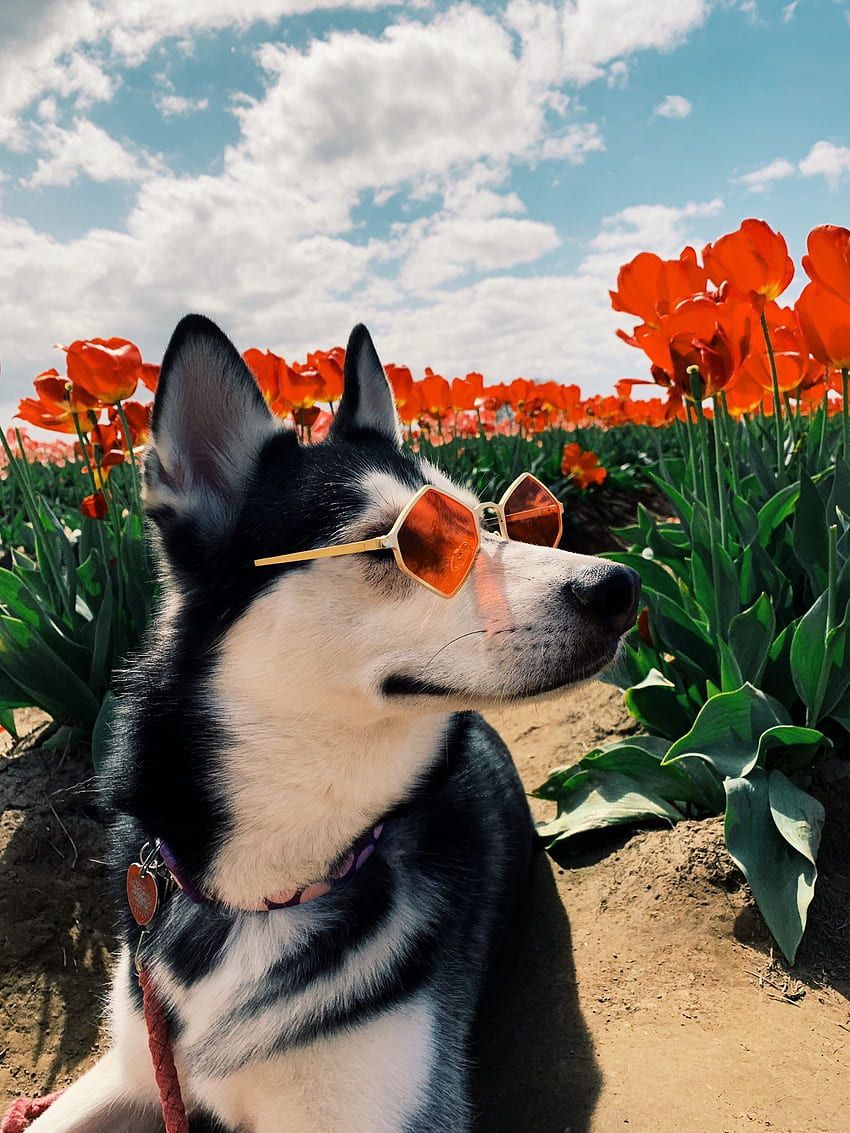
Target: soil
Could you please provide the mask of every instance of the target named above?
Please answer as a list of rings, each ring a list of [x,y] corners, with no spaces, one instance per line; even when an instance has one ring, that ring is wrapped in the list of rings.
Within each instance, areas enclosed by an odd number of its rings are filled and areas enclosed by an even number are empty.
[[[582,839],[556,862],[539,853],[514,952],[486,1008],[479,1054],[484,1068],[478,1081],[479,1133],[624,1133],[845,1133],[849,1129],[850,1035],[850,866],[847,859],[846,817],[850,814],[850,778],[846,765],[834,765],[812,788],[831,801],[822,856],[824,871],[797,966],[792,971],[772,954],[770,940],[742,879],[724,851],[720,820]],[[96,1058],[104,1037],[99,1030],[100,1006],[107,984],[113,920],[103,890],[102,827],[95,808],[90,764],[84,753],[44,751],[37,732],[0,761],[0,1112],[19,1093],[39,1093],[64,1085]],[[555,700],[503,710],[489,717],[510,744],[528,789],[538,786],[552,766],[572,761],[595,744],[632,729],[615,688],[591,682]],[[533,799],[536,817],[549,817],[551,806]],[[20,721],[33,727],[40,719],[31,713]]]

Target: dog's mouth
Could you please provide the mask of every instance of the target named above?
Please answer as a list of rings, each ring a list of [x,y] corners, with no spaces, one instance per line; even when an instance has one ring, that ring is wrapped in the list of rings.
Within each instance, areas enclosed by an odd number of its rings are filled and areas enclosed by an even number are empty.
[[[386,699],[419,698],[423,697],[472,703],[480,703],[498,700],[502,702],[528,699],[563,689],[597,675],[615,660],[621,639],[617,638],[607,645],[599,656],[579,664],[571,663],[555,667],[540,680],[517,686],[515,690],[508,688],[488,689],[451,686],[407,673],[394,673],[385,677],[380,686],[381,693]]]

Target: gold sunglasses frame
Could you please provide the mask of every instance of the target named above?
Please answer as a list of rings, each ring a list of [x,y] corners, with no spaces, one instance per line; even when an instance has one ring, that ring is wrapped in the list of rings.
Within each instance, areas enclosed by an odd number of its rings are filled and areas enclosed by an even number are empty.
[[[502,537],[508,539],[505,505],[520,484],[529,478],[550,495],[558,509],[559,517],[558,535],[554,547],[559,543],[563,532],[563,505],[538,478],[529,473],[521,473],[506,490],[500,502],[486,501],[471,507],[463,501],[435,485],[425,484],[418,490],[401,511],[389,532],[384,535],[365,540],[256,559],[252,565],[256,567],[278,565],[385,550],[391,550],[398,568],[406,575],[440,597],[451,598],[457,594],[468,578],[480,550],[481,521],[484,511],[496,512]],[[398,541],[398,534],[407,517],[420,499],[429,492],[436,492],[465,509],[474,520],[476,535],[476,548],[465,574],[450,594],[440,590],[413,573],[404,563]],[[513,520],[541,512],[540,507],[510,514]]]

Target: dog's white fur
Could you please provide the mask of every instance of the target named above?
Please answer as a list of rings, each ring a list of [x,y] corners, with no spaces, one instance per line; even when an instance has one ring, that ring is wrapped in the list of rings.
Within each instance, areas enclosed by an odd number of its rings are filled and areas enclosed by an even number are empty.
[[[284,575],[228,630],[208,692],[210,709],[234,735],[220,785],[237,818],[204,886],[222,900],[240,906],[254,904],[266,894],[319,879],[365,827],[403,796],[434,751],[451,711],[490,704],[543,687],[555,658],[592,655],[581,620],[553,619],[551,600],[574,578],[593,575],[599,561],[485,536],[471,577],[450,603],[403,577],[392,562],[364,562],[364,556],[326,560]],[[175,1051],[185,1101],[209,1108],[234,1129],[253,1133],[396,1133],[416,1110],[430,1072],[435,1022],[426,999],[420,995],[372,1021],[244,1068],[245,1052],[256,1048],[266,1028],[281,1033],[281,1004],[234,1026],[228,1037],[233,1066],[222,1060],[222,1044],[211,1041],[224,1004],[240,985],[257,981],[303,930],[302,909],[249,920],[229,939],[222,962],[186,992],[153,964],[151,971],[160,996],[178,1011],[183,1026]],[[143,1020],[129,997],[126,947],[116,968],[111,1005],[114,1048],[33,1125],[34,1133],[148,1133],[161,1127]],[[362,986],[376,962],[369,949],[393,947],[392,935],[350,952],[329,987],[316,980],[290,1007],[320,1011],[330,995],[344,1004],[348,986]],[[383,474],[373,474],[363,487],[375,505],[354,527],[338,532],[341,541],[388,529],[414,490]],[[379,689],[388,673],[401,673],[467,692],[436,707],[434,698],[388,700]],[[431,481],[474,503],[474,498],[428,468]],[[180,604],[177,592],[168,593],[161,633]],[[180,461],[166,452],[175,482]]]

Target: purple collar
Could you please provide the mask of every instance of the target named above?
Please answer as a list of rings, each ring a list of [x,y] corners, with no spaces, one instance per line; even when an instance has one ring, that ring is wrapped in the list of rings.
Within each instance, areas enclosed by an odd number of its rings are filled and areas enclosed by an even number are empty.
[[[298,889],[292,889],[275,892],[254,906],[232,906],[247,912],[262,912],[289,908],[309,902],[348,882],[362,867],[371,856],[384,830],[384,823],[380,823],[359,837],[339,861],[330,876]],[[191,901],[200,904],[225,904],[206,894],[193,885],[182,871],[172,851],[164,842],[158,841],[158,849],[162,862],[176,884]]]

